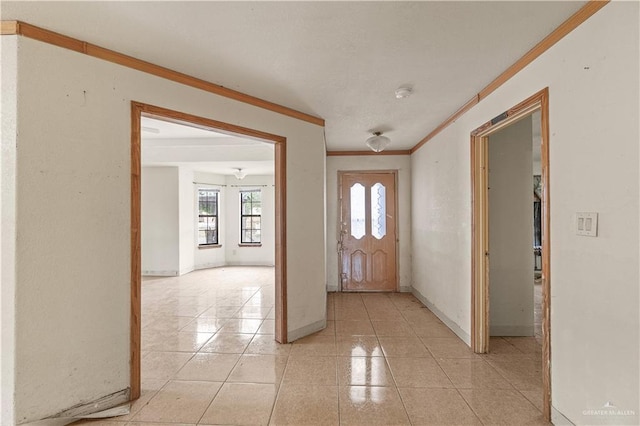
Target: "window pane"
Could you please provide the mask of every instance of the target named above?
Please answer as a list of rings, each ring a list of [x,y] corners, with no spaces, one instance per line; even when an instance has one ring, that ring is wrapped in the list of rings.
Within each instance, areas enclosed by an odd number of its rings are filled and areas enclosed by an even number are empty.
[[[198,230],[216,229],[216,225],[217,219],[216,217],[206,216],[201,216],[199,217],[198,226]]]
[[[377,183],[371,187],[371,230],[372,234],[375,238],[380,239],[386,235],[386,188],[381,183]]]
[[[258,231],[261,227],[261,217],[252,217],[251,220],[251,228],[255,230],[258,229]]]
[[[350,203],[351,209],[350,213],[351,221],[351,234],[354,238],[359,239],[365,235],[365,189],[363,185],[356,183],[350,189]]]
[[[249,191],[240,191],[241,203],[241,243],[260,243],[261,207],[261,190],[251,190]]]
[[[218,192],[211,190],[198,190],[199,214],[212,215],[217,215],[217,204]]]
[[[203,189],[198,189],[198,208],[199,212],[198,223],[198,245],[214,244],[218,243],[217,215],[218,213],[218,196],[219,192],[217,190]]]

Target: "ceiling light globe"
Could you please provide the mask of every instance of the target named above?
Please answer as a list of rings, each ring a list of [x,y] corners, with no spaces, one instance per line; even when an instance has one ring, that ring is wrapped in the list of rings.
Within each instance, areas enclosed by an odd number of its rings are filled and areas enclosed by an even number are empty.
[[[246,173],[241,169],[236,169],[234,172],[235,177],[239,180],[242,180],[246,175]]]
[[[376,134],[366,140],[366,144],[372,151],[376,152],[380,152],[384,150],[391,142],[389,138],[385,136],[379,135],[381,134]]]
[[[395,90],[395,96],[397,99],[401,99],[409,97],[412,93],[412,87],[408,86],[401,86]]]

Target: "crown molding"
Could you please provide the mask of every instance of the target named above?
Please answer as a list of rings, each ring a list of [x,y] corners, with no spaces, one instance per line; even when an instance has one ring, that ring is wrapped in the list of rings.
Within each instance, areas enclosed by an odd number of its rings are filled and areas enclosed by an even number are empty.
[[[148,62],[80,40],[70,37],[20,21],[1,21],[0,35],[19,35],[84,54],[169,80],[264,109],[320,126],[326,125],[324,119],[227,88],[192,76]]]

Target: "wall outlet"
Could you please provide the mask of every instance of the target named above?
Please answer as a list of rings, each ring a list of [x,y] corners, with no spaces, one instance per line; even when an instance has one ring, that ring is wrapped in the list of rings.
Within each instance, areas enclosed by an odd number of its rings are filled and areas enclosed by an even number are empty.
[[[598,213],[590,212],[577,212],[576,215],[576,235],[596,237],[597,236],[598,218]]]

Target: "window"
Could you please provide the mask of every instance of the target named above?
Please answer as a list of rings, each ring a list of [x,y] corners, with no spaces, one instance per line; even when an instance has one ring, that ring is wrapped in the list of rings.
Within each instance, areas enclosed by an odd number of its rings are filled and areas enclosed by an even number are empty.
[[[240,192],[241,224],[241,244],[257,244],[261,243],[261,190],[246,190]]]
[[[218,190],[208,189],[198,189],[198,207],[199,211],[198,220],[198,246],[214,245],[218,245]]]

